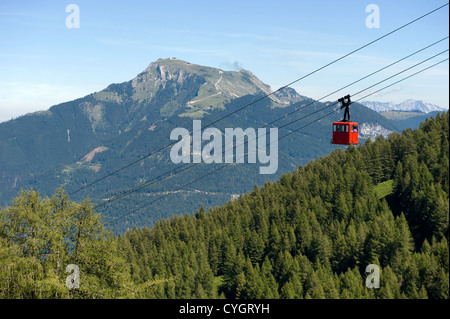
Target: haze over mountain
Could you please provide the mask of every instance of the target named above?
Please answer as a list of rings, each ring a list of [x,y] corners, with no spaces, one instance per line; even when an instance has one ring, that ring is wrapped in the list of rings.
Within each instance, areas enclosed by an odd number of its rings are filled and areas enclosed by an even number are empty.
[[[193,119],[201,119],[203,127],[272,92],[270,88],[248,70],[226,71],[173,59],[161,59],[152,63],[132,80],[110,85],[105,89],[75,100],[56,105],[45,111],[32,113],[0,124],[0,204],[6,206],[21,189],[35,188],[44,195],[53,193],[60,184],[70,193],[171,143],[169,136],[173,128],[180,127],[192,131]],[[202,164],[174,177],[142,189],[125,198],[99,208],[107,221],[162,195],[167,196],[136,214],[131,214],[112,226],[115,230],[122,231],[135,225],[149,225],[166,215],[192,213],[202,203],[205,207],[219,205],[269,180],[273,180],[311,160],[329,153],[338,146],[330,145],[332,121],[342,119],[341,111],[317,121],[319,117],[331,111],[331,107],[279,131],[278,171],[272,175],[259,175],[259,164],[235,164],[185,188],[175,191],[186,183],[217,168],[220,164]],[[272,125],[278,127],[295,119],[299,119],[327,106],[299,94],[293,88],[286,88],[212,125],[224,133],[225,128],[262,128],[268,123],[295,110],[299,111]],[[181,166],[172,163],[169,154],[169,147],[76,194],[71,199],[78,200],[90,195],[94,203],[100,203],[141,183],[149,181]],[[361,128],[360,141],[400,130],[397,126],[379,114],[355,102],[352,106],[352,118],[360,122]],[[311,122],[309,126],[285,138],[281,136]]]
[[[395,104],[391,102],[385,102],[367,101],[359,102],[363,105],[377,112],[394,111],[419,111],[425,113],[429,113],[435,111],[445,111],[447,110],[439,106],[421,101],[409,99],[399,104]]]

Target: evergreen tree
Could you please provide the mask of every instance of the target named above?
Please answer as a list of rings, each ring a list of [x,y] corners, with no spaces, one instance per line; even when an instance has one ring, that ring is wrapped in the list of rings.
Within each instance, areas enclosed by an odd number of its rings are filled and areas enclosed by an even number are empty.
[[[279,298],[350,299],[383,298],[444,299],[449,297],[449,259],[448,236],[449,215],[448,170],[448,113],[426,121],[417,131],[406,130],[401,134],[393,134],[344,151],[339,149],[284,176],[277,182],[269,182],[236,200],[207,211],[201,206],[194,215],[177,216],[157,222],[152,228],[134,228],[117,237],[104,229],[101,216],[94,212],[90,201],[72,202],[62,188],[50,197],[43,198],[35,191],[22,191],[9,207],[0,209],[0,298]],[[365,268],[369,263],[380,267],[380,288],[367,289]],[[80,269],[80,288],[68,290],[66,266],[75,263]],[[392,193],[380,199],[375,191],[381,182],[393,179]]]

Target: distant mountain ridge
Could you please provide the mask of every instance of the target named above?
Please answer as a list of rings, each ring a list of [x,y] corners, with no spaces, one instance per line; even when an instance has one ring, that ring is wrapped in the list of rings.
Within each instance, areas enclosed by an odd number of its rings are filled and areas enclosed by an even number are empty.
[[[446,111],[446,109],[436,105],[418,100],[409,99],[401,103],[397,104],[390,102],[365,101],[359,103],[377,112],[394,111],[419,111],[424,113],[428,113],[436,111]]]
[[[340,146],[330,144],[332,122],[341,119],[342,114],[339,110],[321,120],[317,118],[332,109],[321,112],[327,105],[301,95],[290,87],[274,92],[248,70],[225,71],[210,67],[198,65],[175,59],[161,59],[151,63],[145,70],[129,81],[111,84],[103,90],[78,99],[53,106],[47,111],[32,113],[0,124],[0,205],[5,206],[20,190],[33,188],[43,195],[52,194],[60,184],[71,192],[136,160],[172,142],[169,137],[172,130],[178,126],[192,131],[193,119],[202,119],[202,125],[215,122],[214,127],[223,132],[227,128],[261,128],[276,119],[282,119],[273,125],[279,127],[296,119],[302,120],[279,130],[280,137],[307,124],[305,128],[279,141],[278,170],[274,175],[259,175],[259,166],[246,163],[232,166],[217,173],[210,179],[205,179],[180,192],[172,192],[188,181],[196,179],[218,165],[204,163],[175,177],[153,185],[100,209],[107,220],[118,216],[144,202],[164,194],[171,195],[148,207],[148,212],[136,216],[130,215],[111,227],[118,231],[125,231],[128,227],[150,225],[161,218],[176,214],[190,213],[201,204],[213,207],[252,189],[255,184],[260,185],[328,153]],[[80,200],[88,196],[97,204],[126,191],[135,185],[155,179],[162,173],[180,167],[171,162],[168,148],[74,195],[72,200]],[[355,102],[351,116],[361,124],[360,142],[393,131],[399,131],[397,126],[380,114]],[[321,113],[310,117],[316,111]]]

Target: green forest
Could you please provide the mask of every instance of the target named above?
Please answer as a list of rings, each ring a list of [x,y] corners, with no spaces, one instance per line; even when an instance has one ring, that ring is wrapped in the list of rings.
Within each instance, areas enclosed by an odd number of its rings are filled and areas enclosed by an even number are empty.
[[[449,299],[449,117],[448,112],[426,120],[417,130],[406,129],[403,133],[392,133],[387,139],[381,136],[358,147],[350,146],[346,150],[338,149],[283,176],[277,182],[269,182],[220,207],[209,208],[199,207],[195,214],[162,219],[150,228],[133,228],[118,236],[108,230],[88,199],[80,203],[71,201],[64,189],[60,188],[50,197],[43,197],[35,190],[24,190],[5,208],[0,209],[0,298],[221,298],[256,299]],[[380,288],[366,287],[366,268],[370,263],[380,267]],[[67,277],[72,278],[66,267],[72,264],[79,266],[79,287],[69,289],[66,285]]]

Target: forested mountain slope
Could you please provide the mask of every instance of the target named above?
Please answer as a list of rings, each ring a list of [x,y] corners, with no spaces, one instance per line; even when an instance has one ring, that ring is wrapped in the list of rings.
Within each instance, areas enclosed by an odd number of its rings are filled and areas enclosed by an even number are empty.
[[[8,298],[24,297],[141,298],[449,298],[449,253],[448,242],[449,208],[449,116],[446,112],[426,121],[415,131],[410,130],[345,150],[337,149],[332,153],[283,176],[276,182],[269,182],[236,200],[207,211],[201,206],[196,214],[161,220],[151,228],[135,228],[116,238],[107,234],[88,202],[72,203],[62,191],[47,199],[39,199],[35,192],[25,192],[9,207],[0,212],[0,264],[8,266],[0,268],[0,296]],[[71,263],[78,264],[81,274],[80,288],[70,295],[64,285],[65,276],[60,269]],[[380,288],[367,289],[365,268],[371,263],[380,267]]]
[[[214,297],[220,294],[231,298],[448,298],[449,288],[448,222],[449,204],[448,165],[449,117],[447,113],[428,120],[416,131],[407,130],[401,135],[394,133],[386,140],[380,138],[357,148],[351,147],[346,151],[339,150],[285,175],[277,183],[267,183],[260,189],[256,187],[252,192],[206,213],[202,207],[194,217],[186,216],[160,221],[151,229],[137,229],[128,232],[120,239],[123,250],[131,262],[133,279],[139,282],[150,279],[173,278],[170,282],[158,286],[150,297]],[[381,269],[381,288],[369,290],[365,286],[365,269],[368,264],[378,264]],[[393,179],[393,192],[385,198],[379,198],[376,185]]]

